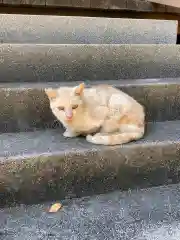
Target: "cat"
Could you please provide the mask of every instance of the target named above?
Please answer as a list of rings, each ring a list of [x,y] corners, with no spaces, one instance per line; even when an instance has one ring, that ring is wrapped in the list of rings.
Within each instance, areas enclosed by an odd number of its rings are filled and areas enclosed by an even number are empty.
[[[53,113],[66,129],[63,135],[65,137],[75,137],[81,135],[85,135],[87,141],[94,144],[109,145],[113,145],[124,144],[134,140],[138,140],[144,136],[145,128],[145,114],[144,107],[133,98],[127,94],[116,88],[109,85],[100,85],[89,88],[85,88],[85,84],[82,83],[74,87],[61,87],[57,89],[48,88],[44,90],[49,99],[51,109]]]

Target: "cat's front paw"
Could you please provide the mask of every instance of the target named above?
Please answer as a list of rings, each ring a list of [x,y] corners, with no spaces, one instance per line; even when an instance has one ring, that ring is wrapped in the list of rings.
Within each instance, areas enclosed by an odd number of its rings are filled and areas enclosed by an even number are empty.
[[[68,131],[66,130],[63,134],[64,137],[72,138],[77,136],[77,134],[73,132]]]
[[[87,141],[94,144],[104,144],[103,137],[104,136],[100,136],[102,135],[98,133],[94,135],[87,135],[86,138]]]
[[[86,138],[87,141],[91,143],[95,143],[93,141],[93,136],[91,135],[87,135]]]

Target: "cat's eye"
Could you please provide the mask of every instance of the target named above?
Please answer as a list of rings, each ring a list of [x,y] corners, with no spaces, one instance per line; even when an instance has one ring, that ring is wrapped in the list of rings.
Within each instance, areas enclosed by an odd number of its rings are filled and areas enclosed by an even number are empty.
[[[78,105],[74,105],[73,104],[72,109],[74,109],[78,108]]]
[[[64,109],[64,107],[60,106],[59,105],[58,110],[63,111]]]

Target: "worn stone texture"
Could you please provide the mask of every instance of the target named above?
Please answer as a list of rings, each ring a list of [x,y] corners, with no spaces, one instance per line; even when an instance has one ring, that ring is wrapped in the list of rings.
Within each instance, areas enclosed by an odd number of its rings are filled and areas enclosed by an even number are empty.
[[[90,0],[71,0],[71,3],[72,7],[77,7],[82,8],[80,7],[85,8],[90,8]]]
[[[90,7],[96,9],[98,8],[103,9],[108,9],[110,4],[110,0],[90,0]]]
[[[153,3],[164,4],[165,5],[174,7],[179,8],[180,7],[180,3],[179,0],[147,0]]]
[[[167,44],[176,44],[177,30],[177,21],[169,21],[141,19],[102,18],[90,17],[74,17],[33,15],[2,14],[0,17],[1,21],[0,31],[1,33],[0,39],[1,43],[37,43],[60,44]]]
[[[63,82],[69,81],[100,80],[137,79],[179,77],[180,75],[180,45],[151,45],[144,44],[120,45],[116,44],[112,45],[67,45],[60,44],[58,45],[53,45],[17,44],[0,44],[0,50],[1,54],[0,59],[1,62],[0,67],[1,76],[0,81],[5,82]]]
[[[4,5],[5,4],[20,5],[27,5],[25,4],[30,5],[45,5],[45,1],[47,0],[3,0]]]
[[[0,3],[8,4],[13,5],[25,5],[23,4],[32,5],[46,5],[46,7],[52,7],[50,6],[59,7],[65,7],[84,8],[104,9],[108,9],[106,8],[117,10],[122,10],[127,9],[127,10],[151,12],[155,11],[160,12],[166,12],[166,10],[164,7],[165,5],[149,2],[145,0],[119,0],[121,1],[115,0],[4,0],[0,0]],[[179,9],[174,7],[168,6],[167,7],[167,12],[175,13],[179,13]]]
[[[153,11],[153,4],[150,2],[148,2],[144,0],[126,0],[126,7],[128,10],[141,11]]]
[[[163,13],[167,12],[167,6],[162,4],[158,4],[154,3],[153,6],[153,10],[156,12],[165,12]]]
[[[14,89],[10,88],[8,89],[1,89],[1,94],[2,100],[0,104],[2,108],[1,107],[0,120],[0,132],[6,132],[33,131],[40,128],[51,127],[51,128],[59,126],[58,125],[54,118],[50,110],[48,101],[43,90],[34,88],[30,89],[27,88],[23,89]]]
[[[52,130],[18,133],[1,134],[0,139],[1,143],[0,148],[0,181],[1,205],[10,202],[22,202],[27,203],[38,202],[44,200],[71,197],[79,197],[89,195],[96,193],[103,193],[117,189],[127,189],[137,187],[144,187],[179,182],[180,156],[180,143],[179,139],[180,129],[180,121],[174,121],[170,122],[165,122],[148,124],[144,138],[142,140],[120,146],[114,146],[114,147],[95,145],[87,143],[84,138],[65,139],[62,135],[62,130]]]
[[[116,0],[110,0],[109,5],[108,9],[109,8],[110,9],[114,9],[115,10],[119,9],[124,10],[122,9],[127,9],[127,3],[126,5],[127,1],[125,0],[120,0],[122,1]]]
[[[103,240],[105,239],[112,240],[180,240],[180,221],[179,217],[180,207],[180,185],[170,185],[148,189],[123,192],[115,192],[107,194],[84,198],[80,199],[66,200],[61,201],[63,208],[55,214],[48,214],[47,211],[54,201],[36,205],[28,206],[21,205],[14,208],[6,208],[0,210],[0,231],[2,240],[36,240],[40,239],[57,240],[73,240],[75,239],[82,240],[86,239],[91,240]]]
[[[55,6],[70,7],[72,6],[72,4],[71,0],[45,0],[46,4],[46,6],[54,6],[55,8]],[[48,17],[50,17],[49,15]]]
[[[9,132],[32,131],[39,129],[52,128],[58,128],[61,126],[50,111],[49,102],[43,88],[52,87],[56,88],[60,86],[74,86],[80,82],[69,83],[63,82],[61,83],[35,83],[31,84],[27,83],[20,84],[0,84],[0,133]],[[146,115],[146,121],[158,121],[175,120],[180,119],[179,111],[180,107],[180,79],[147,79],[143,80],[135,80],[103,81],[103,84],[109,84],[119,88],[133,97],[145,107]],[[88,81],[84,81],[88,87],[92,85]],[[100,82],[94,82],[93,85],[100,84]]]
[[[147,12],[152,11],[153,11],[153,4],[150,2],[145,1],[143,0],[139,0],[138,3],[138,7],[137,11],[149,11]]]
[[[170,7],[172,6],[166,6],[166,12],[173,13],[180,13],[180,8]]]
[[[127,9],[138,10],[138,1],[126,0],[126,3]]]
[[[48,7],[50,6],[63,7],[85,8],[104,9],[117,9],[122,10],[124,9],[142,11],[152,11],[153,9],[153,3],[142,0],[118,0],[120,1],[114,0],[65,0],[16,0],[4,0],[5,5],[6,4],[18,5],[20,4],[45,5]],[[0,3],[4,1],[0,0]]]
[[[17,5],[21,4],[22,1],[20,0],[3,0],[3,3],[6,4],[12,4]]]

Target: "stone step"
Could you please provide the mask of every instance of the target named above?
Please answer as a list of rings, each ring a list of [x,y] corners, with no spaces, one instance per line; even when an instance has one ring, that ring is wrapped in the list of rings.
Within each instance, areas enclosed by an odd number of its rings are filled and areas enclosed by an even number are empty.
[[[145,44],[121,45],[116,44],[110,45],[72,45],[36,44],[0,44],[0,62],[1,82],[51,82],[55,81],[59,82],[66,81],[103,80],[131,79],[144,78],[155,78],[180,77],[180,45],[150,45]]]
[[[180,8],[180,2],[176,0],[147,0],[150,2],[156,3],[164,5],[171,6],[176,8]]]
[[[178,240],[180,236],[179,234],[180,186],[176,184],[148,189],[123,192],[118,191],[107,194],[79,199],[59,201],[63,204],[63,208],[55,214],[49,214],[48,210],[55,201],[36,205],[29,206],[23,205],[15,207],[2,209],[0,211],[0,233],[3,240],[7,240],[12,239],[17,240],[32,239],[30,240],[45,239],[53,239],[72,240],[77,239],[81,240],[85,239],[92,240],[96,239],[121,240],[148,240],[152,239],[161,240]]]
[[[0,39],[0,43],[32,43],[36,44],[40,43],[47,44],[176,44],[177,32],[177,21],[166,20],[138,19],[107,18],[87,17],[61,16],[30,15],[0,14],[1,23],[0,30],[1,34]]]
[[[51,87],[56,88],[60,86],[75,86],[81,82],[69,82],[67,83],[63,82],[59,83],[10,83],[0,84],[0,133],[9,132],[32,131],[39,129],[50,128],[57,128],[60,126],[50,110],[49,101],[44,91],[44,88]],[[151,79],[127,80],[103,81],[104,84],[109,84],[121,89],[133,97],[138,101],[145,106],[146,114],[146,121],[155,121],[176,120],[180,119],[180,78],[175,79]],[[85,81],[88,87],[93,85],[90,81]],[[94,81],[93,84],[96,85],[101,83],[101,81]]]
[[[87,143],[84,138],[65,139],[61,134],[62,130],[50,130],[42,131],[1,134],[0,137],[0,189],[1,197],[0,201],[2,205],[8,202],[31,203],[39,202],[45,200],[50,200],[63,199],[69,197],[80,197],[97,193],[103,193],[117,189],[126,189],[138,187],[156,186],[163,184],[179,182],[180,156],[179,157],[180,141],[180,121],[148,123],[146,134],[144,139],[131,143],[114,147],[95,145]]]

